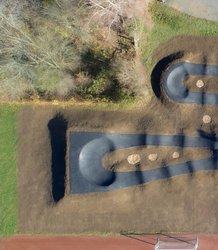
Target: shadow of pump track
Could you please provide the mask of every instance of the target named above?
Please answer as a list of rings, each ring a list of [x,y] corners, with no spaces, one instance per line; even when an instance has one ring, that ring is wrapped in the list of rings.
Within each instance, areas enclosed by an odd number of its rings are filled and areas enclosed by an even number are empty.
[[[66,154],[66,133],[68,125],[68,123],[60,113],[57,113],[54,118],[49,121],[48,126],[49,131],[50,135],[50,141],[52,152],[51,162],[52,180],[52,191],[53,201],[57,203],[60,199],[64,197],[65,189],[66,164],[65,158]]]
[[[166,57],[165,57],[158,62],[154,68],[151,74],[151,82],[152,88],[156,96],[162,100],[162,96],[161,85],[160,86],[162,76],[168,66],[173,62],[176,62],[174,61],[180,59],[184,56],[184,52],[181,51],[170,55]]]

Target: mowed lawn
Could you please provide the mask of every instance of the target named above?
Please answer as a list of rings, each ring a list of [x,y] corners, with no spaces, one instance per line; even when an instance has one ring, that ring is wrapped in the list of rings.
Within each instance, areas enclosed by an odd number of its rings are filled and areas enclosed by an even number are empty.
[[[18,109],[16,106],[6,105],[0,105],[0,236],[13,234],[16,230],[17,216],[17,200],[16,177],[16,144],[17,140],[16,133],[16,116]]]

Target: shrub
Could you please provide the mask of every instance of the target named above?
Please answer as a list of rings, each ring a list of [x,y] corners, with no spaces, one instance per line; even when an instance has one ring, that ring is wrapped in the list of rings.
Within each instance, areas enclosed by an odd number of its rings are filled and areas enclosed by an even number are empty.
[[[146,78],[144,67],[142,65],[139,58],[135,58],[131,60],[126,60],[118,61],[116,69],[116,77],[120,84],[122,89],[125,94],[131,96],[144,97],[147,95]]]
[[[38,95],[42,98],[47,99],[59,98],[60,99],[67,99],[68,95],[68,93],[75,89],[75,82],[71,75],[60,71],[54,70],[50,70],[48,71],[42,68],[38,68],[36,71],[36,78],[34,82],[34,87],[37,91]]]

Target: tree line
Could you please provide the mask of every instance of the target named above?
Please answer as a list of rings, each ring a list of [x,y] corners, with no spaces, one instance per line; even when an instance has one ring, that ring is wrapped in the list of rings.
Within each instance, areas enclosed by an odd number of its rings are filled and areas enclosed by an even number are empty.
[[[9,0],[2,0],[0,4],[0,100],[16,100],[40,98],[48,100],[57,99],[68,100],[72,98],[101,100],[108,101],[120,101],[124,99],[132,99],[141,94],[137,72],[137,65],[136,60],[139,33],[137,27],[142,24],[132,12],[134,0],[85,0],[81,1],[67,0],[23,0],[19,1]]]

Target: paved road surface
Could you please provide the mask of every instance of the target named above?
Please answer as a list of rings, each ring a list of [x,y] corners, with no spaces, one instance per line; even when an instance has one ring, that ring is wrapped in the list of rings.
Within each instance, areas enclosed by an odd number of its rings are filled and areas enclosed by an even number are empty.
[[[194,15],[193,16],[218,22],[218,0],[165,0],[166,3],[175,8],[190,15]]]

